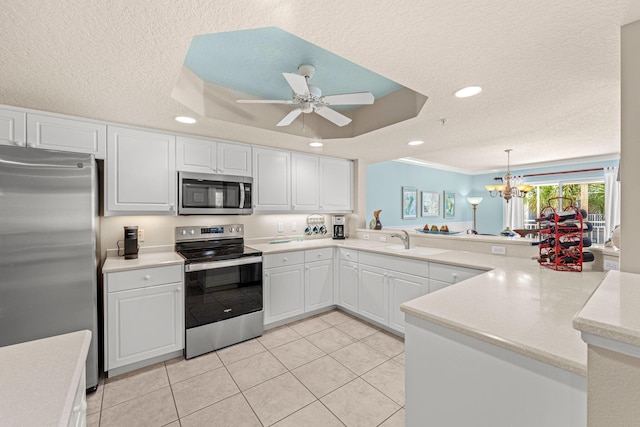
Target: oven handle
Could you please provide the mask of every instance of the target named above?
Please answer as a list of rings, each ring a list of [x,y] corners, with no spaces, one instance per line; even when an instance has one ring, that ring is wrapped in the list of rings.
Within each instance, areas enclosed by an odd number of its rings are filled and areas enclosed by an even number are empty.
[[[262,256],[252,256],[250,257],[245,257],[236,259],[219,261],[214,261],[210,262],[189,264],[185,265],[185,272],[190,272],[206,270],[210,270],[228,267],[244,265],[258,263],[262,262]]]

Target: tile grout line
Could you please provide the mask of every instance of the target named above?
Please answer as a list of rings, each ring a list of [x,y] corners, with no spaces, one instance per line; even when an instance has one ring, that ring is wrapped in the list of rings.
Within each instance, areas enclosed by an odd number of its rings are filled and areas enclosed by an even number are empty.
[[[166,360],[165,362],[164,360],[163,365],[171,393],[175,411],[176,413],[177,420],[181,427],[180,417],[180,414],[177,407],[177,404],[174,393],[173,388],[166,364]]]

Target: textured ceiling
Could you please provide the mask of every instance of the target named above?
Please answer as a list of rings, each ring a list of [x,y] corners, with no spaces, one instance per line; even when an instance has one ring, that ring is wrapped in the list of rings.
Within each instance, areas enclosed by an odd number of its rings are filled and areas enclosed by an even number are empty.
[[[0,30],[0,103],[143,126],[310,152],[309,139],[208,118],[191,127],[174,122],[173,116],[193,113],[170,96],[193,37],[199,35],[275,26],[415,91],[429,96],[429,100],[416,118],[347,140],[326,140],[321,153],[372,162],[410,156],[471,171],[504,168],[504,149],[513,148],[511,159],[514,166],[581,157],[609,155],[619,153],[620,123],[620,26],[640,19],[639,0],[608,0],[470,1],[445,2],[432,0],[398,2],[389,0],[300,2],[296,0],[220,0],[213,2],[198,0],[165,1],[153,0],[119,1],[61,0],[54,2],[27,0],[3,2]],[[472,84],[484,87],[481,96],[458,100],[451,95],[456,89]],[[410,147],[405,144],[416,137],[427,141],[422,146]]]

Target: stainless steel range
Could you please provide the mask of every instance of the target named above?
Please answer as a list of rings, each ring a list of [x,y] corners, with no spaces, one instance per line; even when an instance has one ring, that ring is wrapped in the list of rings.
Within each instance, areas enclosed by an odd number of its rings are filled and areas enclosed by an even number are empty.
[[[262,253],[244,245],[244,226],[237,224],[227,225],[176,227],[176,250],[185,260],[185,324],[186,328],[185,351],[187,359],[246,340],[262,335],[263,331],[263,306]]]

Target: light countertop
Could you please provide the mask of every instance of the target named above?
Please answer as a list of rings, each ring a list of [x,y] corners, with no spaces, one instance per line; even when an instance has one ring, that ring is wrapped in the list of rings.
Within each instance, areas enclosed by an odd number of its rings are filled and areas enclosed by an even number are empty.
[[[102,272],[105,273],[137,269],[159,266],[172,265],[179,265],[184,263],[184,259],[176,252],[168,251],[164,252],[140,253],[137,259],[124,259],[124,257],[107,257],[102,268]]]
[[[573,328],[573,319],[605,277],[607,273],[590,271],[576,272],[556,272],[540,266],[535,260],[472,252],[432,248],[414,245],[407,252],[400,243],[354,239],[336,240],[325,238],[283,243],[246,243],[252,248],[262,251],[264,255],[329,247],[343,248],[480,269],[488,272],[403,304],[401,308],[404,312],[580,375],[586,375],[587,349],[578,330]],[[137,260],[125,260],[121,258],[107,258],[102,272],[184,263],[182,258],[173,252],[141,254]]]
[[[640,274],[635,274],[616,271],[610,271],[600,286],[582,309],[573,320],[574,327],[578,330],[640,347]]]
[[[85,363],[91,340],[91,332],[85,330],[0,348],[0,423],[4,426],[68,426],[78,385],[85,369]]]

